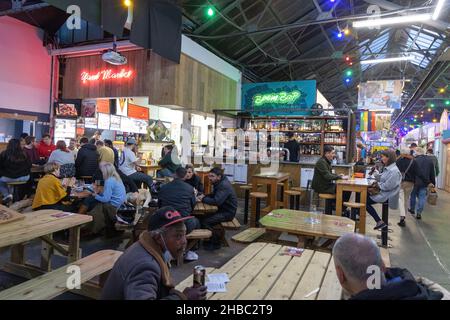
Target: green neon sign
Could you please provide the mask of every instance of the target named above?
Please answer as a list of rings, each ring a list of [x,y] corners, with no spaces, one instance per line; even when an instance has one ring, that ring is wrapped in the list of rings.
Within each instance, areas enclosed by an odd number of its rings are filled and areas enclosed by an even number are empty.
[[[301,92],[297,90],[296,90],[289,92],[283,91],[278,93],[258,94],[253,97],[253,105],[256,106],[260,106],[264,104],[292,104],[298,100],[301,96]]]

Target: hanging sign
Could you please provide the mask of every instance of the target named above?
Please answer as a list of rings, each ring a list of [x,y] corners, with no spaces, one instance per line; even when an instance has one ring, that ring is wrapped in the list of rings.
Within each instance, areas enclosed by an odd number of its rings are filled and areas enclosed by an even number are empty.
[[[86,84],[92,82],[105,81],[110,80],[131,79],[134,74],[132,70],[123,68],[119,71],[118,72],[111,69],[100,70],[100,71],[94,73],[90,73],[84,70],[81,74],[81,80],[83,84]]]

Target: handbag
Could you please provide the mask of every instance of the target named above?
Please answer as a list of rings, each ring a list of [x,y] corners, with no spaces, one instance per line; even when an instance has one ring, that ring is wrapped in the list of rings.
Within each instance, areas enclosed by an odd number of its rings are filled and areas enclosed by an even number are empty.
[[[438,196],[435,188],[433,187],[434,188],[430,188],[428,193],[427,200],[428,204],[435,206],[437,204],[437,200]]]
[[[375,182],[370,186],[368,187],[368,191],[369,195],[373,196],[374,195],[378,194],[382,191],[381,190],[377,182]]]

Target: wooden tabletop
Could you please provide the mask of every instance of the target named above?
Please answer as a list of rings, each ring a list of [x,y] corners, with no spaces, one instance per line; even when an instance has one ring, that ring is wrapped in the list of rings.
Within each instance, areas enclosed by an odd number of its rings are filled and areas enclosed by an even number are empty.
[[[212,168],[194,168],[194,171],[198,173],[209,173],[211,169]]]
[[[271,230],[295,234],[308,236],[323,237],[331,239],[336,239],[346,233],[353,233],[355,229],[355,222],[351,219],[339,216],[320,214],[294,210],[281,209],[277,209],[260,219],[259,223],[267,229],[265,230]]]
[[[339,300],[342,296],[342,289],[337,278],[333,260],[329,253],[321,252],[305,249],[300,257],[286,255],[282,255],[286,247],[280,245],[257,242],[248,246],[219,269],[207,268],[206,273],[226,273],[231,280],[226,285],[227,293],[208,293],[207,300],[220,300],[225,299],[234,300]],[[176,289],[181,290],[192,285],[192,275],[177,285]]]
[[[275,174],[258,174],[251,176],[257,178],[274,179],[282,179],[290,176],[290,174],[288,173],[278,172]]]
[[[193,212],[194,215],[203,215],[209,213],[213,213],[217,212],[218,208],[219,207],[207,204],[201,202],[197,202]]]
[[[145,169],[152,170],[158,169],[161,167],[158,165],[139,165],[137,166]]]
[[[5,224],[0,226],[0,248],[25,242],[46,235],[59,231],[82,225],[92,221],[92,216],[88,215],[73,214],[73,215],[62,217],[52,217],[52,215],[62,212],[58,210],[41,210],[25,214],[25,219]]]
[[[344,185],[363,186],[369,186],[376,180],[371,180],[363,178],[353,178],[355,179],[343,180],[338,180],[337,179],[336,184]]]

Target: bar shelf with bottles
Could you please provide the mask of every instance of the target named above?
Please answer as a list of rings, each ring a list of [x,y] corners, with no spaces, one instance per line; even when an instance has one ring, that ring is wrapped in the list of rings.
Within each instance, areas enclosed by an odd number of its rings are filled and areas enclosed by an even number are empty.
[[[323,149],[325,145],[330,145],[334,147],[339,158],[338,161],[343,164],[351,162],[353,155],[353,149],[350,147],[351,141],[354,141],[354,131],[355,125],[353,121],[350,126],[350,122],[354,120],[351,115],[346,116],[313,116],[307,117],[303,116],[284,118],[254,117],[241,117],[238,122],[246,133],[246,149],[249,145],[250,135],[254,131],[258,140],[266,140],[270,141],[278,134],[280,147],[288,141],[288,134],[293,133],[295,138],[300,144],[300,155],[308,157],[319,157],[323,155]],[[230,131],[230,129],[222,129],[225,131]]]

